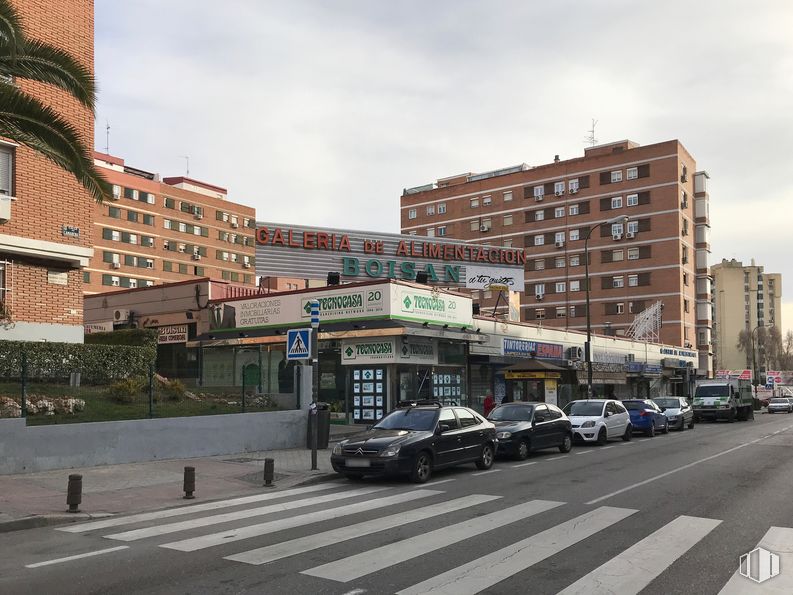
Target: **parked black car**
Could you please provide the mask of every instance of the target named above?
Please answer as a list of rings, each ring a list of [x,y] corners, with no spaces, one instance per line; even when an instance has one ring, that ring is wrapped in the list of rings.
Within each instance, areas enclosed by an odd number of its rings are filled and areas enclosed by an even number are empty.
[[[572,444],[572,432],[571,423],[562,410],[551,404],[536,402],[514,402],[500,405],[489,414],[488,419],[496,425],[497,447],[497,454],[525,459],[531,451],[549,448],[557,448],[564,453],[570,452]]]
[[[431,477],[433,470],[473,462],[480,469],[487,470],[493,465],[496,439],[494,425],[469,408],[454,406],[444,406],[436,402],[416,402],[402,404],[369,430],[352,436],[336,445],[332,451],[331,462],[335,471],[353,479],[371,475],[408,475],[415,483],[424,483]]]

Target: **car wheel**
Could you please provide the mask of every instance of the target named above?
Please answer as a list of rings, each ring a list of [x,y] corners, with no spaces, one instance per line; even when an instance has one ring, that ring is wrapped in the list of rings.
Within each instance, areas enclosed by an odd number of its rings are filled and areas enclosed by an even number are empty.
[[[602,427],[598,433],[597,442],[600,445],[605,445],[608,441],[607,432],[605,427]]]
[[[631,424],[628,424],[626,428],[625,432],[622,437],[622,441],[628,442],[632,440],[632,432],[633,430]],[[654,429],[654,424],[653,426],[653,431]]]
[[[568,434],[566,434],[561,445],[559,447],[559,451],[563,453],[567,453],[571,451],[572,445],[572,437]]]
[[[485,470],[490,469],[493,465],[494,459],[493,448],[491,444],[487,444],[482,447],[482,451],[479,459],[475,463],[477,468],[481,470]]]
[[[654,437],[656,432],[655,424],[656,423],[652,422],[650,427],[646,430],[645,434],[649,437]]]
[[[693,429],[695,424],[695,421],[692,417],[692,419],[688,425],[689,430],[690,429]],[[683,427],[685,427],[685,423],[684,422]]]
[[[734,423],[736,420],[736,412],[734,408],[729,410],[728,418],[727,418],[729,423]]]
[[[413,483],[424,483],[428,481],[432,474],[432,459],[430,455],[427,451],[422,451],[416,455],[414,460],[410,478]]]
[[[516,452],[516,457],[520,460],[524,460],[529,457],[530,451],[530,445],[528,441],[524,439],[519,442]]]
[[[664,434],[668,434],[669,432],[669,423],[667,419],[664,424],[664,427],[662,433]]]

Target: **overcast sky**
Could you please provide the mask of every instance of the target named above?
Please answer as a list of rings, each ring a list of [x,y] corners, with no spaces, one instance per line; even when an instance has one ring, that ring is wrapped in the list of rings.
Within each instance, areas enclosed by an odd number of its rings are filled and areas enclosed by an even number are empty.
[[[793,207],[790,181],[793,169],[793,1],[727,0],[467,1],[338,0],[273,2],[261,0],[96,0],[96,72],[100,88],[96,147],[105,150],[105,121],[111,123],[110,151],[134,166],[167,175],[185,174],[185,154],[190,156],[190,176],[229,188],[230,199],[256,207],[258,219],[397,232],[401,189],[465,171],[484,171],[525,162],[534,165],[582,155],[591,118],[597,119],[596,136],[601,144],[627,138],[645,145],[678,137],[711,177],[712,264],[724,258],[751,259],[784,276],[784,328],[793,328]]]

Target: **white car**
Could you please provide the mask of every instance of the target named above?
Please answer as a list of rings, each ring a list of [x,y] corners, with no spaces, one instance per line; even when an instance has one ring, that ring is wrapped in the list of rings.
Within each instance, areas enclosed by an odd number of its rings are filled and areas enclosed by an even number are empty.
[[[627,409],[618,401],[610,399],[574,400],[565,406],[564,410],[571,422],[574,439],[601,444],[605,444],[609,439],[621,438],[625,441],[630,441],[632,436],[632,426]]]

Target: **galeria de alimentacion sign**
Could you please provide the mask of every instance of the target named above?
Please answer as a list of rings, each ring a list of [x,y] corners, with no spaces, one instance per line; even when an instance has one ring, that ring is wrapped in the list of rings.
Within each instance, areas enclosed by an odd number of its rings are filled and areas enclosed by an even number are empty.
[[[256,238],[256,274],[261,277],[286,277],[308,279],[326,279],[329,272],[338,272],[343,280],[354,281],[381,279],[415,280],[418,273],[426,273],[428,284],[475,289],[487,289],[493,286],[505,287],[511,291],[523,291],[525,256],[523,249],[517,249],[406,235],[321,228],[258,222]]]

